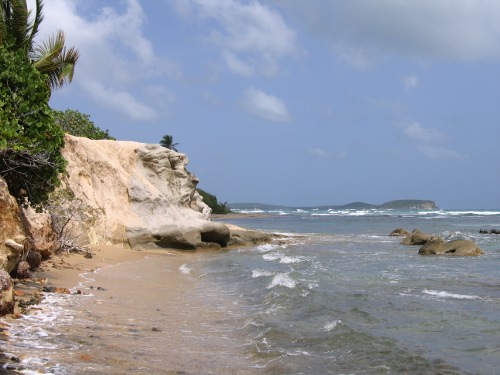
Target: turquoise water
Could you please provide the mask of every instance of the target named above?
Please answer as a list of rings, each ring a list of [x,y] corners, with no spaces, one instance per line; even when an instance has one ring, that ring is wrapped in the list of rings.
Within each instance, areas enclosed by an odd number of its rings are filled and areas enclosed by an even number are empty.
[[[38,371],[57,374],[87,373],[132,374],[151,373],[225,374],[497,374],[500,363],[500,235],[478,233],[480,229],[500,229],[500,210],[414,211],[310,211],[271,212],[271,216],[229,220],[233,224],[254,229],[283,233],[287,240],[219,253],[203,254],[182,258],[174,265],[167,256],[150,257],[140,262],[118,265],[98,273],[80,287],[102,285],[107,290],[89,297],[53,296],[43,306],[44,316],[31,318],[12,329],[13,335],[24,339],[6,348],[8,353],[31,353],[22,361],[27,373]],[[418,256],[418,247],[400,245],[401,238],[389,237],[389,233],[397,227],[414,228],[449,239],[472,239],[486,252],[483,256],[470,258]],[[177,285],[164,284],[171,274],[177,275]],[[164,298],[172,288],[178,288],[182,293]],[[90,353],[91,360],[82,364],[81,353]]]

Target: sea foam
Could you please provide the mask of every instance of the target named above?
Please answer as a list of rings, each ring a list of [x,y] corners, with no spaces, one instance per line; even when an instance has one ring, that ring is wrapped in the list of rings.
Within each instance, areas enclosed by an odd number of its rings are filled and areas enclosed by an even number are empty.
[[[271,289],[277,286],[281,286],[286,287],[291,289],[295,288],[296,284],[296,283],[288,274],[284,273],[280,273],[276,275],[275,275],[272,281],[268,286],[267,289]]]
[[[181,273],[186,274],[190,274],[191,269],[186,265],[188,264],[183,264],[179,267],[179,271],[181,271]]]
[[[480,296],[472,295],[467,295],[455,294],[444,291],[438,291],[423,289],[422,293],[430,295],[437,297],[444,298],[465,299],[471,300],[480,299],[482,298]]]

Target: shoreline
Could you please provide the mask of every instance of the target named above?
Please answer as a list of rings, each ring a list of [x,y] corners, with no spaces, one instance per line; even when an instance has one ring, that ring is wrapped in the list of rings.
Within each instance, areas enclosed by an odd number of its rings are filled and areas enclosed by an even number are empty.
[[[0,342],[7,342],[11,339],[16,340],[9,332],[10,327],[16,325],[17,321],[44,311],[41,303],[44,299],[46,294],[71,294],[76,297],[87,294],[82,285],[85,281],[84,274],[94,273],[103,269],[125,263],[131,263],[143,260],[149,256],[163,256],[167,258],[172,258],[172,264],[180,262],[180,259],[198,252],[184,252],[173,249],[147,250],[135,250],[114,245],[90,245],[93,257],[89,258],[80,253],[64,253],[54,254],[46,260],[35,270],[31,272],[31,277],[26,279],[13,279],[14,284],[15,306],[14,313],[2,317],[0,323]],[[0,352],[0,374],[19,374],[22,364],[23,353],[16,356],[2,348]]]

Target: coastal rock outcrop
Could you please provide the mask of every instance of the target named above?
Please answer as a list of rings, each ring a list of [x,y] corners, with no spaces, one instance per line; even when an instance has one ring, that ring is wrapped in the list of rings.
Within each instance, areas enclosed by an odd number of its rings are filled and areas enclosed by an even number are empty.
[[[51,254],[55,252],[59,249],[60,245],[57,239],[57,236],[54,232],[50,214],[46,212],[37,212],[30,206],[21,209],[21,214],[20,216],[24,225],[26,236],[31,239],[31,250],[39,253],[43,259],[49,258]]]
[[[23,244],[25,239],[23,226],[19,216],[19,207],[17,201],[10,194],[6,182],[0,177],[0,269],[10,272],[15,269],[22,256],[24,248]]]
[[[484,253],[473,241],[467,240],[456,240],[445,242],[440,239],[434,239],[421,246],[419,250],[419,254],[424,255],[436,255],[459,256],[476,256],[480,255]]]
[[[210,210],[195,189],[198,182],[197,178],[186,170],[187,156],[157,145],[124,141],[94,140],[66,135],[63,155],[68,162],[66,170],[68,175],[63,187],[71,190],[73,194],[95,210],[102,213],[98,219],[85,229],[86,242],[96,244],[102,243],[123,244],[132,248],[167,248],[194,249],[204,243],[215,243],[223,247],[227,246],[230,239],[230,231],[224,224],[210,221]]]

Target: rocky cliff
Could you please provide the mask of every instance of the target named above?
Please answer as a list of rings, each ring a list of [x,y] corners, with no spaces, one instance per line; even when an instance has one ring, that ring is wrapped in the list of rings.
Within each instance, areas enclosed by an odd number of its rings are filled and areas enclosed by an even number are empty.
[[[67,161],[67,177],[63,185],[73,192],[75,196],[101,214],[98,220],[85,229],[86,241],[90,243],[102,243],[123,244],[132,248],[176,248],[193,249],[208,243],[226,246],[230,238],[229,230],[224,224],[209,221],[210,209],[202,201],[195,189],[198,182],[197,178],[186,170],[187,156],[156,145],[122,141],[93,140],[67,135],[63,155]]]

